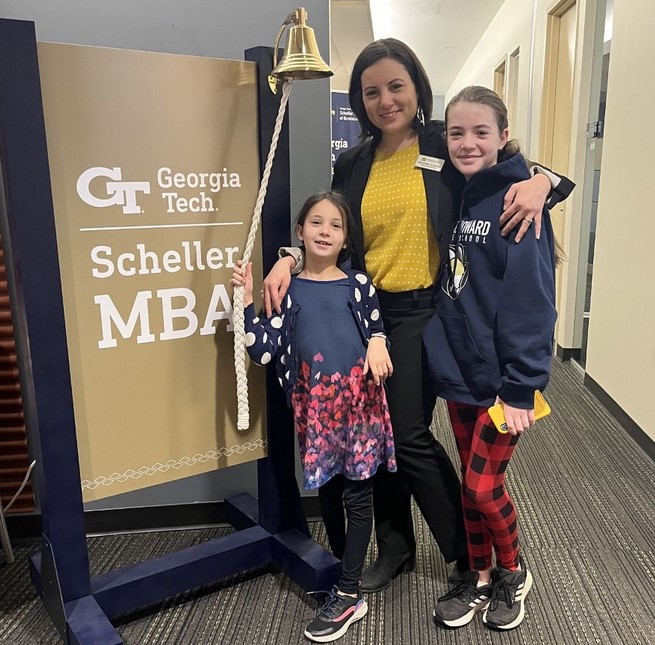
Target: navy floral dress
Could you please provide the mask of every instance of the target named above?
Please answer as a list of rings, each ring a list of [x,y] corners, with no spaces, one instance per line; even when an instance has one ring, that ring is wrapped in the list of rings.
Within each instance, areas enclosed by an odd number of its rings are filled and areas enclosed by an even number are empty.
[[[352,480],[369,479],[383,463],[391,472],[396,470],[394,445],[385,391],[382,385],[376,386],[370,374],[362,376],[368,340],[374,335],[384,335],[375,290],[366,274],[346,270],[347,278],[328,281],[314,281],[297,277],[292,280],[282,314],[263,320],[258,319],[252,306],[246,309],[246,342],[250,356],[256,363],[265,364],[277,355],[278,375],[293,411],[304,475],[304,487],[308,489],[318,488],[339,473]]]

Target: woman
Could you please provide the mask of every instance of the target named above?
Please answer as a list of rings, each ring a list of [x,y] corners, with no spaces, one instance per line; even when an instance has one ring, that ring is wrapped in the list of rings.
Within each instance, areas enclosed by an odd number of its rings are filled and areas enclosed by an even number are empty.
[[[429,429],[436,398],[432,393],[421,340],[423,329],[434,313],[433,287],[441,266],[448,256],[448,244],[441,232],[451,230],[465,180],[448,159],[442,122],[428,121],[432,111],[432,92],[426,73],[411,48],[398,40],[389,38],[373,42],[360,53],[354,65],[349,90],[349,102],[362,128],[362,142],[337,158],[332,186],[346,194],[354,217],[352,266],[368,272],[378,292],[385,329],[390,341],[394,374],[387,382],[389,405],[396,448],[398,475],[379,469],[374,482],[374,509],[379,558],[362,575],[362,590],[369,593],[385,589],[398,574],[414,568],[416,546],[411,515],[410,496],[414,498],[447,562],[458,562],[449,580],[459,583],[469,567],[461,506],[459,481],[451,460]],[[517,243],[534,220],[538,235],[542,208],[552,186],[548,176],[539,172],[533,178],[515,185],[507,194],[502,220],[505,235],[520,221]],[[264,282],[265,309],[278,308],[290,280],[290,268],[298,258],[298,249],[286,250],[292,257],[280,259]],[[565,178],[556,177],[554,191],[564,198],[574,186]]]

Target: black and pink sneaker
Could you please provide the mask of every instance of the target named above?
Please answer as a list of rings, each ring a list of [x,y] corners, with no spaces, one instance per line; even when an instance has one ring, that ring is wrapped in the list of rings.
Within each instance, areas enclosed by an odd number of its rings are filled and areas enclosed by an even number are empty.
[[[328,595],[317,615],[306,628],[304,634],[307,638],[315,642],[324,643],[336,640],[344,635],[350,625],[364,617],[369,609],[360,591],[356,597],[339,594],[336,585]]]

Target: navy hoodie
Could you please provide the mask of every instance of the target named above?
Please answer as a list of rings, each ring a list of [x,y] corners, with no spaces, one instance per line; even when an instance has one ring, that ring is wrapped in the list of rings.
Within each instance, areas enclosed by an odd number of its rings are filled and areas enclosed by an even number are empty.
[[[459,217],[452,232],[449,250],[436,292],[436,314],[426,327],[423,336],[432,380],[437,395],[449,400],[483,406],[493,405],[496,396],[509,405],[525,409],[533,408],[535,390],[543,390],[549,381],[555,320],[555,271],[553,230],[548,209],[543,210],[541,239],[537,240],[532,226],[518,245],[513,231],[506,239],[500,233],[499,217],[503,211],[503,199],[511,184],[530,177],[524,158],[518,154],[509,159],[473,175],[464,188]]]

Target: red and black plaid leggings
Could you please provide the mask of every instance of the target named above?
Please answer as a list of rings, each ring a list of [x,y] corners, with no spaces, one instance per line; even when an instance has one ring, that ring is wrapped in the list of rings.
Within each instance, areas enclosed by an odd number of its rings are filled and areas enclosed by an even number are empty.
[[[472,569],[480,571],[492,567],[492,549],[495,550],[497,565],[510,569],[518,567],[519,545],[517,519],[514,505],[505,488],[505,472],[520,435],[502,434],[497,431],[485,407],[457,403],[448,401],[448,410],[461,462],[462,476],[462,498],[469,555],[469,564]]]

